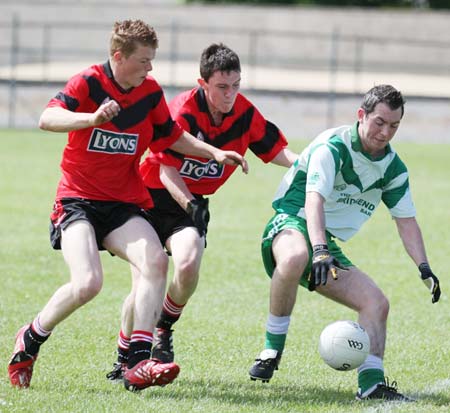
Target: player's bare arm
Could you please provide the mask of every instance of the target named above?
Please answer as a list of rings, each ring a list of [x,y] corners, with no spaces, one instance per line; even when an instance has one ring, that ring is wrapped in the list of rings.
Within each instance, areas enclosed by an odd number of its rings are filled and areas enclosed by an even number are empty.
[[[438,302],[441,294],[439,279],[436,276],[431,269],[427,258],[423,239],[420,228],[415,218],[411,217],[412,218],[395,218],[399,234],[405,249],[417,266],[419,270],[421,279],[429,290],[432,296],[432,303]]]
[[[305,212],[307,220],[308,232],[313,250],[311,277],[313,277],[315,285],[326,285],[329,271],[335,281],[337,279],[337,269],[345,269],[334,256],[329,253],[325,232],[325,228],[324,199],[320,193],[311,191],[306,193],[305,206]]]
[[[100,125],[109,121],[119,113],[120,108],[117,102],[112,100],[101,104],[95,113],[74,112],[60,107],[49,107],[44,110],[39,121],[39,127],[44,130],[55,132],[67,132]]]
[[[224,151],[214,147],[214,146],[207,144],[197,139],[185,130],[180,137],[175,143],[171,145],[171,149],[184,154],[188,154],[216,160],[217,162],[232,165],[241,165],[243,173],[248,173],[248,163],[241,155],[234,151]]]
[[[272,163],[279,166],[283,166],[289,168],[294,163],[298,156],[298,155],[287,148],[284,148],[272,159],[271,163]]]
[[[402,240],[405,249],[417,266],[424,262],[428,262],[426,255],[425,248],[420,228],[415,218],[411,217],[412,218],[395,218],[395,220],[400,237]]]
[[[310,239],[312,245],[327,244],[325,233],[325,217],[323,203],[324,205],[324,198],[317,192],[307,192],[305,202],[305,211],[307,222],[308,232]]]
[[[188,203],[194,199],[193,195],[188,188],[186,184],[175,167],[166,165],[160,164],[160,179],[163,184],[178,204],[185,210],[187,209]]]

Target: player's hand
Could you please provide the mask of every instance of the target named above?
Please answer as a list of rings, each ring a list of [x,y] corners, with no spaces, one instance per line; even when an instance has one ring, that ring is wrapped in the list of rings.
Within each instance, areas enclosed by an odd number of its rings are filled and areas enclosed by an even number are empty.
[[[241,165],[242,171],[247,174],[248,172],[248,164],[244,157],[238,153],[234,151],[229,151],[219,150],[215,155],[215,159],[218,163],[222,164],[237,165]]]
[[[208,210],[209,201],[208,197],[203,199],[194,199],[188,202],[186,211],[187,213],[193,221],[195,226],[201,237],[207,234],[207,227],[210,217],[209,208]]]
[[[432,303],[438,302],[441,294],[441,292],[438,278],[434,275],[429,266],[428,263],[423,263],[419,265],[420,276],[426,287],[430,290],[432,297]]]
[[[328,248],[326,244],[320,244],[313,246],[313,253],[312,264],[311,277],[313,277],[314,285],[317,286],[321,284],[326,286],[327,280],[328,272],[330,272],[334,280],[337,280],[337,269],[347,270],[335,257],[334,257],[329,253]]]
[[[108,122],[116,116],[117,116],[120,110],[120,106],[115,100],[111,100],[108,98],[106,98],[99,107],[93,115],[92,126],[97,126],[102,124]]]

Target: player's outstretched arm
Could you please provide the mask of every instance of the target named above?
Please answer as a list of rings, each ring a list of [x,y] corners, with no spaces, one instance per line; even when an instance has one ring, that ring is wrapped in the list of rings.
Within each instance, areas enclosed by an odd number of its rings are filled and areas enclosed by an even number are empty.
[[[283,148],[271,161],[273,164],[286,167],[289,168],[295,161],[298,157],[298,155],[290,150],[289,148]]]
[[[217,162],[232,165],[240,165],[244,173],[248,173],[248,165],[243,156],[234,151],[224,151],[203,142],[197,139],[188,132],[184,131],[178,140],[170,146],[171,149],[184,154],[189,154],[194,156],[198,156],[210,159],[215,159]]]
[[[67,132],[100,125],[109,121],[119,113],[120,109],[118,103],[113,100],[108,100],[101,104],[95,113],[74,112],[58,106],[46,108],[41,115],[39,122],[39,127],[44,130],[56,132]]]
[[[187,213],[191,218],[198,230],[200,237],[206,234],[210,215],[208,207],[209,203],[208,199],[196,199],[189,189],[176,168],[168,165],[160,164],[160,179],[168,191],[175,200]]]
[[[395,220],[400,237],[401,238],[405,249],[409,255],[418,267],[420,272],[420,277],[432,295],[432,304],[439,300],[441,293],[439,281],[437,277],[433,273],[428,263],[422,235],[420,228],[415,218],[411,217],[412,218],[395,218]]]
[[[163,184],[174,199],[184,210],[186,210],[189,202],[195,198],[180,175],[178,170],[174,167],[168,165],[160,164],[160,179]]]

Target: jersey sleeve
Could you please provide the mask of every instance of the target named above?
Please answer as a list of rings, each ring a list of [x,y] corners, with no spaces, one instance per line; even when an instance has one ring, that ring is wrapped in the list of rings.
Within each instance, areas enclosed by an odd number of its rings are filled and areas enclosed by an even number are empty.
[[[182,134],[183,130],[177,122],[175,122],[170,113],[162,89],[161,91],[161,96],[158,103],[152,111],[150,115],[152,120],[154,131],[152,141],[150,144],[150,148],[152,152],[159,152],[164,150],[171,146]]]
[[[181,166],[184,155],[178,153],[169,149],[168,149],[162,152],[153,153],[153,152],[149,154],[149,157],[152,158],[153,162],[166,165],[176,167],[178,170]]]
[[[51,99],[47,105],[47,107],[59,107],[75,112],[80,106],[84,100],[88,97],[89,93],[89,88],[86,81],[83,77],[79,75],[75,75],[68,81],[63,90],[57,93],[55,97]]]
[[[181,130],[187,131],[191,134],[191,127],[188,121],[183,115],[183,108],[192,91],[187,91],[175,96],[167,105],[171,116]],[[168,149],[163,150],[163,151],[155,153],[150,153],[153,162],[175,167],[179,169],[183,162],[184,154]]]
[[[333,190],[336,173],[335,160],[331,151],[327,145],[322,144],[311,151],[308,162],[307,169],[306,188],[306,192],[318,192],[326,199],[329,197]]]
[[[252,120],[250,127],[250,131],[251,133],[249,149],[264,162],[267,163],[273,160],[281,150],[287,147],[288,143],[285,137],[279,128],[273,123],[265,119],[255,106]]]
[[[416,213],[415,207],[412,198],[409,185],[409,177],[407,169],[403,162],[396,155],[389,168],[385,173],[382,200],[389,210],[391,215],[398,218],[405,218],[414,217]]]
[[[158,152],[153,150],[153,146],[147,156],[144,167],[144,168],[148,165],[162,164],[175,167],[179,169],[183,163],[184,155],[168,148],[166,148]],[[190,93],[184,92],[174,97],[167,105],[170,116],[176,124],[176,128],[180,130],[180,135],[183,130],[189,131],[189,125],[185,119],[181,114],[182,108],[189,94]]]

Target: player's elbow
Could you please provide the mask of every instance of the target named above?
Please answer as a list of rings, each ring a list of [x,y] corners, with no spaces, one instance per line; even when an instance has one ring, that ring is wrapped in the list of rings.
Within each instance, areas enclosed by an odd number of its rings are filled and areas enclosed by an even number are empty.
[[[38,124],[39,128],[42,130],[49,131],[50,129],[50,123],[45,110],[40,117]]]

